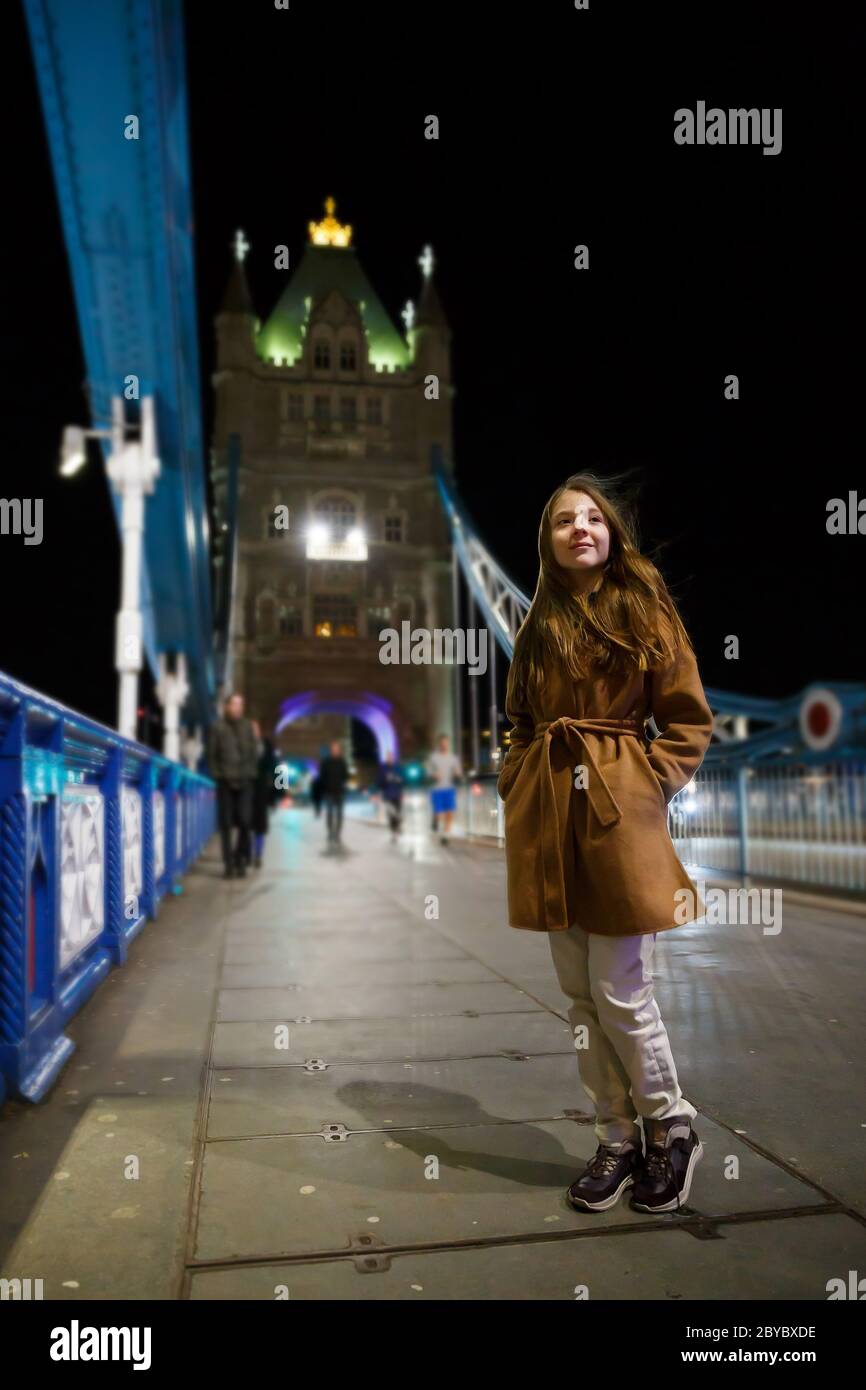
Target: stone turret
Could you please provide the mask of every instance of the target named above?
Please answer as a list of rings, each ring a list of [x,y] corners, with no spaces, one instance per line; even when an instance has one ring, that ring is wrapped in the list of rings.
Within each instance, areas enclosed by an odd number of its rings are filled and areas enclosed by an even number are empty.
[[[216,318],[217,340],[217,370],[255,365],[255,337],[259,326],[250,292],[244,265],[245,257],[250,248],[242,232],[238,230],[232,244],[234,259],[221,306]]]

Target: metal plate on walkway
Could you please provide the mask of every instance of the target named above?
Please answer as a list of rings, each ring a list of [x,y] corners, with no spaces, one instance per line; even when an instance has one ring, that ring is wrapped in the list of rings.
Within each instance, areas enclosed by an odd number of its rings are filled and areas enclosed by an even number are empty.
[[[285,909],[280,912],[265,911],[261,904],[251,905],[246,912],[233,912],[229,928],[237,937],[253,931],[272,932],[276,936],[288,939],[307,939],[313,936],[356,936],[370,937],[387,933],[409,932],[417,929],[428,930],[436,926],[423,918],[423,899],[417,911],[411,913],[401,908],[387,914],[382,912],[381,905],[359,908],[351,898],[344,898],[326,913],[317,914],[304,909],[303,905],[293,901],[290,911]]]
[[[580,1109],[589,1120],[588,1106],[579,1083],[576,1059],[572,1054],[516,1060],[497,1057],[450,1061],[333,1066],[312,1074],[300,1068],[218,1069],[213,1076],[208,1121],[208,1139],[232,1136],[317,1132],[325,1121],[336,1120],[354,1130],[410,1125],[475,1124],[557,1114]]]
[[[302,1064],[309,1057],[323,1057],[327,1062],[394,1060],[481,1056],[516,1051],[530,1053],[567,1052],[574,1056],[569,1025],[544,1011],[486,1015],[481,1017],[358,1019],[296,1025],[289,1016],[283,1021],[289,1026],[288,1047],[282,1051],[276,1024],[261,1022],[222,1022],[215,1025],[213,1063],[214,1067]]]
[[[236,1268],[192,1273],[190,1297],[194,1300],[271,1300],[288,1295],[291,1300],[459,1300],[574,1300],[584,1287],[592,1300],[825,1300],[827,1280],[866,1267],[866,1230],[847,1215],[834,1214],[723,1226],[724,1240],[699,1242],[676,1230],[634,1231],[597,1238],[391,1255],[376,1262],[386,1267],[365,1273],[363,1259]],[[788,1321],[809,1322],[799,1314]]]
[[[398,988],[391,985],[367,984],[362,991],[357,982],[329,987],[322,983],[312,986],[301,985],[292,990],[273,988],[241,988],[220,990],[217,1016],[221,1020],[278,1020],[305,1015],[319,1020],[366,1017],[408,1017],[414,1015],[448,1015],[531,1011],[540,1007],[524,992],[507,983],[494,980],[487,982],[440,984],[406,984]]]
[[[345,1249],[367,1231],[383,1243],[422,1243],[544,1233],[552,1226],[599,1224],[597,1214],[571,1212],[563,1192],[597,1147],[592,1127],[561,1120],[529,1124],[506,1124],[354,1134],[345,1143],[327,1144],[319,1137],[236,1140],[209,1144],[205,1155],[195,1259],[246,1258]],[[824,1205],[823,1199],[810,1187],[750,1150],[702,1117],[699,1131],[706,1150],[689,1204],[706,1215]],[[621,1202],[604,1223],[630,1225],[648,1218]],[[741,1178],[731,1182],[724,1177],[727,1155],[740,1158]],[[439,1177],[427,1177],[437,1163]]]
[[[279,934],[256,927],[239,934],[229,930],[226,934],[226,941],[233,944],[254,943],[264,946],[284,945],[286,958],[302,958],[311,962],[341,960],[426,960],[442,958],[466,958],[462,948],[441,937],[428,932],[384,934],[380,937],[366,936],[360,933],[335,940],[324,937],[308,937],[293,946],[289,935],[285,934],[281,940]]]
[[[281,986],[303,979],[305,984],[355,982],[364,988],[377,984],[429,983],[485,981],[500,978],[485,965],[469,958],[450,958],[431,961],[410,959],[383,961],[342,962],[338,959],[312,962],[305,959],[293,967],[287,963],[288,952],[282,948],[228,948],[221,980],[225,987]]]

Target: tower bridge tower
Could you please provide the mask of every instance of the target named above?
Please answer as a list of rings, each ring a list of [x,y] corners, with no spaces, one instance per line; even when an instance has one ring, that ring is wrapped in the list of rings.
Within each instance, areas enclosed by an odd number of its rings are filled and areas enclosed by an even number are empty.
[[[452,456],[452,401],[450,332],[433,279],[434,259],[428,246],[419,258],[422,281],[417,305],[407,304],[399,332],[365,273],[352,242],[353,229],[336,220],[334,199],[327,199],[322,221],[308,223],[308,244],[264,324],[256,316],[243,263],[250,246],[239,232],[225,297],[217,318],[216,406],[212,461],[218,535],[231,525],[232,498],[236,496],[236,543],[227,612],[226,682],[245,695],[249,712],[289,755],[316,756],[323,742],[345,731],[347,717],[359,718],[374,732],[380,757],[391,748],[400,759],[423,754],[442,730],[454,738],[451,691],[454,672],[445,665],[387,665],[379,660],[383,628],[453,626],[450,537],[430,465],[435,444],[449,467]]]

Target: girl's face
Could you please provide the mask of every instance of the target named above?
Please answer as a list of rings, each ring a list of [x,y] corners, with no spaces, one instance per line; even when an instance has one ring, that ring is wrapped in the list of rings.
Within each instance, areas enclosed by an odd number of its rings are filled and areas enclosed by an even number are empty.
[[[589,572],[599,572],[608,560],[610,549],[610,533],[601,510],[589,495],[581,491],[564,491],[553,507],[551,517],[551,537],[554,556],[560,565],[574,578],[582,576],[589,578]]]

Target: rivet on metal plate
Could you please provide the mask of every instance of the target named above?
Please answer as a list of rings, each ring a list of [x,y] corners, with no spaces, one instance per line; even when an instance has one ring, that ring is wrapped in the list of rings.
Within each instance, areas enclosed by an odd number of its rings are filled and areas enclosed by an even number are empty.
[[[385,1272],[389,1270],[391,1266],[391,1261],[389,1256],[380,1254],[381,1255],[366,1255],[362,1257],[356,1257],[354,1262],[356,1271],[363,1274],[367,1274],[377,1272]]]

